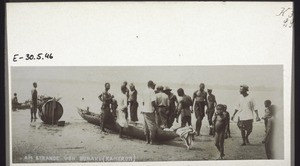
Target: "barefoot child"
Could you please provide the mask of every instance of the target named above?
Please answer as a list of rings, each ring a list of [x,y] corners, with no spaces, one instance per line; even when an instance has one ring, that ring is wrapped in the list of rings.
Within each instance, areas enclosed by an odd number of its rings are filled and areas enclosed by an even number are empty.
[[[223,159],[224,155],[225,157],[224,150],[224,142],[226,126],[227,126],[229,117],[225,110],[225,109],[224,105],[218,104],[217,106],[217,110],[214,116],[213,120],[215,135],[215,145],[220,153],[220,155],[219,159]]]

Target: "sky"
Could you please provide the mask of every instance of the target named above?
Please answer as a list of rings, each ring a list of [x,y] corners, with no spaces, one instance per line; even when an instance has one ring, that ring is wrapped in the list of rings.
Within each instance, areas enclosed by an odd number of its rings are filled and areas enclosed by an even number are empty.
[[[158,84],[175,83],[181,83],[193,85],[197,85],[203,82],[212,85],[233,85],[237,86],[243,84],[247,84],[250,86],[263,87],[282,88],[283,86],[283,66],[277,65],[270,66],[264,65],[266,66],[150,66],[122,67],[118,66],[104,67],[61,67],[12,67],[11,74],[12,81],[23,80],[29,80],[36,81],[40,80],[67,81],[73,81],[82,82],[86,81],[91,82],[118,82],[122,83],[123,81],[145,83],[149,80],[152,80]]]

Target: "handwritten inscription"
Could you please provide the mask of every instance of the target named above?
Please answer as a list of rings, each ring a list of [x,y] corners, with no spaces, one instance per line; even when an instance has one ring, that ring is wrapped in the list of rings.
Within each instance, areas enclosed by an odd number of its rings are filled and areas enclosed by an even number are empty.
[[[50,60],[54,58],[52,54],[53,53],[39,53],[37,54],[28,54],[22,55],[18,54],[14,54],[13,58],[13,62],[17,62],[21,60],[31,61],[38,60],[36,61],[43,60]]]
[[[282,22],[284,27],[288,27],[289,28],[293,27],[294,22],[293,18],[294,20],[294,12],[292,8],[286,8],[284,6],[276,16],[281,17],[283,18],[283,22]]]

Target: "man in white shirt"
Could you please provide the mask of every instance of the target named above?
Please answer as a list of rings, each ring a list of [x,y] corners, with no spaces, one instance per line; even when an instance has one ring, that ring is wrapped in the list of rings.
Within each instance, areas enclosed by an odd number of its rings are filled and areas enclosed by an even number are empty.
[[[156,133],[156,128],[157,130],[155,119],[155,102],[156,98],[154,90],[155,86],[156,85],[152,82],[154,81],[148,81],[148,89],[145,91],[143,99],[143,106],[142,113],[144,117],[144,130],[146,137],[146,143],[149,144],[153,144],[154,139],[155,141]]]
[[[240,95],[239,100],[236,106],[235,111],[231,119],[233,120],[237,112],[239,113],[238,116],[238,122],[237,124],[239,128],[241,131],[241,133],[243,141],[242,146],[246,145],[246,143],[249,144],[249,140],[248,138],[252,131],[253,125],[253,112],[255,112],[256,116],[256,121],[260,121],[260,120],[257,109],[256,110],[255,103],[252,97],[248,95],[249,87],[246,85],[241,85],[240,87],[240,91],[241,97]]]
[[[117,120],[120,126],[120,128],[119,137],[122,138],[123,128],[123,127],[127,127],[128,126],[127,122],[128,114],[128,109],[127,107],[128,105],[126,91],[127,90],[125,85],[122,85],[121,88],[122,95],[121,95],[119,107]]]

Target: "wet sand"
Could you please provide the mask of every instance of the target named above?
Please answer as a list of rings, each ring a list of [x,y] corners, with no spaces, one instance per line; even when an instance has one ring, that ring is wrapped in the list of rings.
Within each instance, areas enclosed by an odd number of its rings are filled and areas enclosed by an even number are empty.
[[[131,138],[120,139],[117,133],[110,132],[106,135],[100,132],[100,128],[83,120],[79,115],[70,122],[66,121],[66,125],[62,127],[55,125],[53,126],[44,124],[39,118],[34,122],[30,122],[30,110],[19,110],[12,113],[12,159],[13,163],[32,163],[55,162],[103,162],[103,159],[107,161],[180,161],[194,160],[196,161],[207,160],[215,160],[218,156],[218,152],[214,144],[214,138],[208,135],[207,118],[203,118],[203,125],[201,131],[202,136],[196,137],[193,148],[187,151],[181,139],[177,137],[173,140],[156,145],[146,145],[144,141]],[[264,136],[264,125],[262,122],[254,123],[253,133],[249,137],[251,144],[246,146],[240,146],[242,140],[238,129],[235,122],[231,122],[231,130],[232,138],[225,139],[225,160],[232,160],[259,159],[266,159],[264,146],[261,142]],[[195,124],[194,117],[191,122]],[[174,122],[175,126],[180,124]]]

